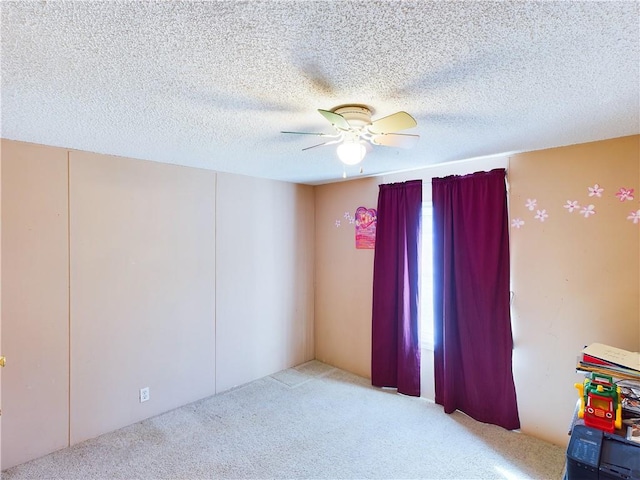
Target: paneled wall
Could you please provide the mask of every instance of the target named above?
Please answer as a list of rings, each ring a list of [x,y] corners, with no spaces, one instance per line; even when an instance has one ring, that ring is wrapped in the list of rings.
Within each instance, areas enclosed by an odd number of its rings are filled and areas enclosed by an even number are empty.
[[[210,171],[2,140],[2,351],[10,360],[3,377],[2,469],[132,423],[313,358],[313,188]],[[150,401],[139,402],[139,389],[150,387]]]
[[[218,182],[217,302],[216,344],[218,369],[216,379],[216,391],[223,391],[251,380],[314,358],[313,331],[313,260],[314,237],[313,189],[309,187],[219,173]]]
[[[615,139],[515,155],[510,160],[509,167],[511,232],[510,236],[513,298],[512,313],[514,328],[514,374],[523,431],[559,444],[567,442],[567,419],[571,418],[578,396],[573,384],[585,378],[575,373],[576,359],[584,346],[594,342],[602,343],[633,351],[640,351],[640,223],[634,222],[632,214],[640,211],[640,135]],[[623,196],[622,189],[633,192]]]
[[[346,216],[353,217],[358,207],[377,208],[378,178],[370,178],[320,186],[316,188],[316,306],[316,359],[331,364],[365,377],[371,378],[371,317],[372,313],[373,249],[355,249],[355,226]]]
[[[2,140],[1,187],[2,233],[2,351],[10,360],[2,375],[2,469],[87,438],[315,357],[364,376],[370,375],[370,338],[372,250],[355,250],[353,226],[347,217],[359,206],[376,207],[378,184],[496,168],[507,160],[462,163],[391,176],[310,187]],[[516,155],[509,160],[511,218],[526,222],[511,229],[515,379],[523,431],[562,444],[566,442],[566,429],[577,395],[573,388],[575,358],[583,344],[599,341],[634,350],[640,349],[640,245],[638,224],[628,217],[640,207],[639,136]],[[568,213],[566,200],[594,206],[595,214]],[[151,401],[142,404],[137,400],[140,387],[151,387]],[[619,200],[621,187],[635,190],[634,200]],[[588,195],[596,183],[604,190],[601,197]],[[535,217],[538,208],[547,210],[544,223]],[[528,210],[529,200],[537,200],[537,209]]]
[[[514,293],[512,308],[512,321],[514,336],[514,373],[522,431],[561,445],[568,441],[567,430],[577,398],[573,384],[583,378],[575,373],[575,363],[581,347],[593,342],[600,342],[635,351],[640,350],[640,223],[633,223],[632,213],[640,209],[640,135],[515,155],[435,166],[421,170],[371,179],[319,186],[316,190],[316,247],[317,268],[316,303],[316,354],[319,359],[370,378],[370,341],[372,253],[356,250],[353,243],[353,226],[345,222],[344,214],[360,206],[375,207],[377,200],[377,184],[423,178],[424,198],[429,200],[431,178],[508,166],[510,216],[525,222],[520,228],[510,227],[512,289]],[[432,352],[423,349],[422,375],[423,395],[432,398]],[[621,201],[619,194],[622,187],[634,190],[633,199]],[[565,206],[568,200],[578,202],[581,208],[570,213]],[[604,189],[601,196],[588,196],[595,184]],[[581,214],[581,209],[593,204],[596,214]],[[539,211],[545,210],[544,222],[535,218]],[[536,207],[530,211],[528,200],[536,200]]]
[[[1,338],[2,326],[1,328],[2,310],[2,277],[1,273],[2,265],[2,250],[0,247],[0,349],[2,348]],[[2,243],[2,177],[2,168],[0,168],[0,246]],[[2,421],[1,410],[0,413],[0,469],[2,464]],[[0,409],[2,404],[2,398],[1,394],[2,390],[1,386],[2,384],[2,368],[0,368]],[[0,355],[3,353],[0,350]]]
[[[2,331],[1,354],[7,357],[8,365],[3,369],[2,384],[2,454],[3,466],[17,464],[68,445],[69,425],[69,285],[67,151],[60,149],[2,141],[2,148]]]
[[[71,282],[71,445],[215,393],[215,172],[72,151],[69,162]],[[150,402],[139,403],[139,389],[150,387]]]

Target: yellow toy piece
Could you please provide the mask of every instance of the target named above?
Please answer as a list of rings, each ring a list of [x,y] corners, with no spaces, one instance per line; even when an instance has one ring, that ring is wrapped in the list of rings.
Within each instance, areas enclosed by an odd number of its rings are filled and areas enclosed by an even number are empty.
[[[617,396],[618,400],[616,412],[615,424],[615,428],[619,430],[620,429],[622,428],[622,413],[621,388],[617,386]]]
[[[575,383],[574,386],[579,392],[579,399],[578,418],[583,419],[584,417],[584,410],[585,406],[584,397],[584,387],[585,383],[589,380],[585,379],[583,383]]]

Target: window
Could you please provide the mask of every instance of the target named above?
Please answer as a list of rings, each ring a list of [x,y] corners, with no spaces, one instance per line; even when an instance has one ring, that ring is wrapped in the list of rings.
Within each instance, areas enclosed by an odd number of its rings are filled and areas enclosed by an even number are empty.
[[[433,214],[431,202],[423,202],[422,207],[422,217],[421,226],[422,230],[421,247],[421,265],[420,318],[420,341],[423,348],[433,349],[433,337],[434,333],[433,328],[433,234],[432,230]]]

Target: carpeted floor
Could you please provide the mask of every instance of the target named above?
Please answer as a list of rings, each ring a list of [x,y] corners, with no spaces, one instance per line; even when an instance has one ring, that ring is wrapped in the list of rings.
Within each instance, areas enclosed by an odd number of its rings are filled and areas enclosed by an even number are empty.
[[[235,389],[194,403],[2,472],[3,480],[34,479],[391,479],[561,479],[564,463],[564,449],[526,435],[479,423],[458,412],[446,416],[440,407],[423,399],[401,396],[392,391],[372,388],[367,380],[315,361],[255,381]]]

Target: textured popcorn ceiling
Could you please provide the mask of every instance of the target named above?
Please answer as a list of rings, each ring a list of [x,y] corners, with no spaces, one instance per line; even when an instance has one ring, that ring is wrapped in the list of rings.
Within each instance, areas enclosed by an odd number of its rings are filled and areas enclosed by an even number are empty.
[[[370,150],[363,164],[365,175],[423,167],[432,164],[512,151],[527,151],[640,133],[640,15],[638,2],[513,2],[343,1],[17,1],[1,1],[1,136],[5,138],[303,183],[322,183],[341,178],[343,170],[332,146],[300,151],[321,141],[316,137],[281,134],[281,130],[332,132],[329,123],[316,111],[347,103],[370,105],[374,119],[405,109],[417,119],[420,141],[411,151],[379,146]],[[350,177],[359,176],[357,167],[346,170]]]

